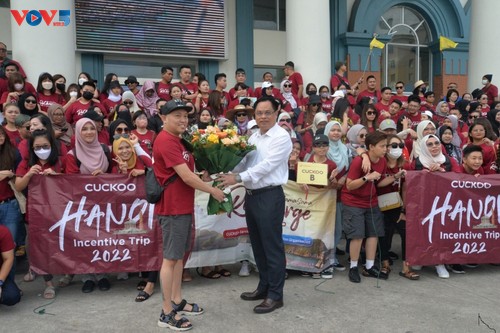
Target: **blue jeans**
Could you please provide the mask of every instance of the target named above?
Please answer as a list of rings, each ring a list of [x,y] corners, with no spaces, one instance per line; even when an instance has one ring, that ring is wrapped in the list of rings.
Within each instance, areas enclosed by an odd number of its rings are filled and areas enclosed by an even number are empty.
[[[0,298],[0,304],[11,306],[16,304],[20,301],[21,297],[20,289],[19,289],[14,280],[14,279],[9,276],[5,281],[2,287],[2,292]]]
[[[0,204],[0,223],[8,228],[15,242],[17,240],[21,217],[21,213],[19,207],[18,200],[14,199],[7,202]]]

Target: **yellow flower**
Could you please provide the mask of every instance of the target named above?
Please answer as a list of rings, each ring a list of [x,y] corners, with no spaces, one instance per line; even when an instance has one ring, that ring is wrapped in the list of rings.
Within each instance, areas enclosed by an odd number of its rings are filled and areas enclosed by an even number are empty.
[[[213,143],[219,143],[219,138],[217,134],[210,134],[207,139],[208,142]]]

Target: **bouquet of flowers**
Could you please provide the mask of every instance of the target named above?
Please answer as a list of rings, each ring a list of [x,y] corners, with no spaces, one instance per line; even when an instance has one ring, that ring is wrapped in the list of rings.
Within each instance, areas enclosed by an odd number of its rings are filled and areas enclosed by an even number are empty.
[[[248,144],[246,136],[237,136],[237,128],[233,127],[222,130],[214,126],[209,126],[204,130],[195,130],[192,134],[190,141],[193,147],[193,153],[195,160],[196,166],[198,170],[205,170],[213,176],[218,173],[226,173],[234,169],[239,162],[251,151],[256,147]],[[225,191],[226,195],[226,200],[220,203],[210,196],[207,209],[209,215],[217,214],[223,212],[231,212],[233,208],[232,197],[229,191]],[[214,182],[213,187],[217,186],[220,182]]]

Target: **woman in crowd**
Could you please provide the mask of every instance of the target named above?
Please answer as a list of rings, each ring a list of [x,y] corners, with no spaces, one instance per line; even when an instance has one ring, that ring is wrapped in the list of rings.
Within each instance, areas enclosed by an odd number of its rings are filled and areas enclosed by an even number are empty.
[[[7,81],[7,91],[4,91],[0,99],[0,104],[4,106],[9,103],[18,104],[19,99],[21,95],[30,91],[28,91],[25,79],[20,73],[11,73]],[[33,94],[35,92],[29,92]]]
[[[482,117],[486,117],[488,112],[490,111],[490,107],[488,103],[488,96],[486,93],[482,93],[478,98],[478,100],[476,100],[480,103],[481,111],[481,115]]]
[[[242,99],[252,97],[249,91],[250,87],[245,84],[246,83],[238,82],[234,87],[235,94],[235,99],[230,102],[227,108],[228,109],[232,109],[237,105],[242,103]],[[224,103],[224,100],[221,100],[221,104]],[[222,98],[224,97],[222,94]]]
[[[152,116],[157,112],[156,107],[156,102],[159,98],[156,92],[154,82],[151,80],[146,80],[141,88],[139,92],[136,96],[137,100],[137,103],[142,110],[146,112],[148,118]]]
[[[378,129],[378,112],[373,104],[366,104],[362,112],[361,120],[360,124],[361,124],[367,128],[368,132],[368,133],[372,133]]]
[[[451,127],[453,131],[453,143],[456,147],[460,148],[465,144],[467,143],[467,137],[463,137],[462,133],[460,131],[459,124],[459,120],[457,116],[455,115],[451,115],[450,113],[450,115],[446,117],[443,121],[443,125],[445,125]]]
[[[455,107],[456,104],[459,98],[459,92],[455,89],[449,89],[447,92],[445,101],[447,102],[450,109]],[[438,108],[435,109],[438,110]]]
[[[102,103],[107,99],[110,93],[112,82],[117,82],[119,87],[118,76],[114,73],[109,73],[107,74],[106,74],[102,89],[102,93],[99,96],[99,101]],[[121,89],[120,87],[120,93],[117,95],[121,95]]]
[[[212,112],[215,117],[216,122],[219,118],[224,116],[225,113],[223,107],[224,100],[224,96],[220,91],[216,90],[212,90],[209,94],[208,103],[208,107]]]
[[[332,103],[333,101],[329,89],[326,85],[324,85],[319,88],[319,94],[321,102],[321,109],[318,111],[323,111],[327,113],[329,115],[332,113],[333,109]]]
[[[368,133],[366,127],[360,124],[356,124],[351,127],[347,133],[347,137],[348,143],[345,145],[348,149],[349,157],[351,160],[355,157],[361,154],[366,151],[365,145],[365,141],[367,133]]]
[[[294,181],[298,180],[297,179],[297,168],[298,162],[302,161],[301,155],[302,156],[303,155],[302,150],[302,145],[300,141],[295,138],[291,138],[293,144],[292,149],[292,151],[290,155],[288,163],[289,169],[289,175],[288,179]]]
[[[304,112],[300,113],[296,122],[297,122],[295,129],[298,133],[302,135],[309,131],[313,128],[313,123],[315,115],[319,112],[321,112],[322,106],[320,97],[316,95],[313,95],[309,97],[307,108]],[[287,111],[292,120],[293,118],[293,113],[292,115]]]
[[[287,112],[293,117],[293,115],[298,113],[298,109],[302,106],[301,102],[297,95],[292,93],[292,85],[291,81],[287,80],[283,80],[280,86],[280,90],[282,97],[282,105],[283,103],[282,109]],[[318,109],[319,112],[322,109]],[[308,101],[311,102],[311,99]],[[314,101],[317,103],[317,100]]]
[[[303,144],[302,137],[294,128],[293,130],[292,119],[290,116],[287,112],[283,112],[279,114],[278,119],[278,123],[281,127],[283,123],[286,123],[291,126],[289,127],[291,128],[290,135],[292,139],[296,139],[300,141],[301,147]]]
[[[454,132],[451,126],[446,125],[442,125],[438,130],[438,136],[442,144],[442,150],[444,154],[451,158],[455,159],[459,166],[462,162],[462,154],[461,145],[457,146],[453,143],[454,137]]]
[[[9,138],[11,143],[16,147],[21,140],[20,134],[15,124],[16,117],[21,113],[18,106],[14,104],[8,103],[4,108],[3,114],[5,123],[3,127]]]
[[[411,151],[410,160],[414,161],[413,160],[420,155],[421,140],[427,135],[436,133],[436,128],[435,123],[429,120],[422,120],[417,126],[417,131],[416,129],[417,136],[417,140],[413,143]]]
[[[339,98],[335,103],[335,104],[332,115],[331,120],[337,121],[342,124],[342,131],[343,135],[346,135],[350,127],[354,125],[352,121],[349,117],[348,115],[349,113],[350,105],[348,100],[344,98]]]
[[[460,172],[460,167],[455,159],[449,157],[443,154],[439,138],[433,134],[427,134],[419,141],[420,153],[412,163],[410,169],[413,170],[427,170],[430,172]],[[444,279],[449,278],[449,274],[446,268],[443,264],[438,264],[436,267],[436,271],[439,277]],[[455,272],[463,272],[459,264],[453,267]],[[415,269],[420,267],[414,266]]]
[[[199,129],[205,130],[208,126],[214,126],[214,122],[215,118],[210,109],[206,108],[207,109],[202,109],[198,116],[196,124],[193,126],[192,131]]]
[[[139,106],[135,95],[130,91],[125,91],[122,95],[122,99],[123,103],[128,109],[130,113],[133,113],[137,111],[141,110]],[[110,121],[114,120],[110,118]]]
[[[306,86],[305,93],[306,91],[306,95],[302,100],[302,105],[307,105],[309,100],[310,96],[315,95],[317,95],[318,91],[318,90],[315,84],[313,83],[308,83]]]
[[[40,111],[37,99],[35,94],[33,94],[28,92],[19,96],[19,99],[17,103],[18,106],[21,114],[25,114],[29,116],[33,116],[39,113]]]
[[[60,157],[58,151],[57,143],[52,133],[47,130],[34,130],[29,140],[29,159],[23,159],[16,170],[16,177],[15,186],[17,191],[22,191],[26,189],[33,175],[39,175],[50,176],[59,174],[63,172],[65,168],[64,164],[65,162],[64,158]],[[53,299],[55,296],[55,289],[52,281],[54,277],[49,274],[43,276],[46,286],[42,296],[47,299]]]
[[[62,105],[64,105],[65,101],[62,95],[56,93],[56,88],[54,80],[51,74],[46,72],[39,75],[36,91],[37,90],[38,101],[40,106],[41,111],[46,112],[50,106],[55,103]]]
[[[55,74],[53,77],[56,89],[55,90],[55,94],[59,95],[62,100],[63,109],[66,110],[71,104],[77,100],[78,93],[71,96],[69,93],[74,90],[74,91],[78,92],[78,86],[74,83],[66,87],[66,79],[63,75],[59,74]],[[75,88],[70,91],[70,87]],[[68,90],[65,89],[68,88]]]
[[[122,102],[122,95],[121,97],[122,90],[120,85],[118,81],[112,81],[109,85],[107,96],[101,103],[104,109],[101,111],[103,111],[105,115],[109,115],[116,105],[121,104]]]
[[[500,107],[500,102],[496,104],[495,103],[495,108],[494,108],[489,111],[487,115],[487,119],[490,123],[492,127],[493,133],[498,137],[500,137],[500,109],[497,109],[496,106]]]
[[[449,103],[445,101],[442,101],[437,104],[436,109],[435,116],[434,114],[434,119],[438,124],[440,127],[443,123],[444,119],[446,119],[446,117],[448,117],[450,109],[449,104]]]
[[[482,124],[476,120],[476,122],[470,126],[469,131],[469,140],[470,144],[480,146],[483,152],[483,162],[482,167],[486,175],[487,174],[494,173],[494,171],[491,167],[496,159],[496,152],[494,146],[494,141],[487,138],[486,133],[486,125]]]
[[[105,125],[107,120],[104,115],[101,109],[97,106],[91,106],[84,115],[84,118],[87,118],[93,120],[97,130],[98,136],[98,141],[103,144],[108,145],[110,144],[110,138],[108,129]],[[127,108],[123,105],[121,105],[125,110],[125,112],[129,113]]]
[[[71,174],[80,174],[97,176],[111,171],[110,164],[110,152],[108,147],[98,142],[97,129],[94,121],[88,118],[82,118],[76,122],[75,131],[75,147],[67,154],[66,169],[66,173]],[[93,291],[97,282],[99,289],[105,291],[110,289],[110,282],[105,274],[98,274],[96,275],[86,274],[81,277],[84,283],[82,289],[82,293],[89,293]],[[71,282],[72,276],[67,275],[60,280],[60,285],[66,285]]]
[[[71,138],[73,135],[73,129],[66,121],[64,114],[64,109],[62,105],[55,103],[50,105],[47,111],[48,113],[48,117],[50,118],[54,132],[56,138],[69,149],[71,149]]]
[[[235,106],[235,108],[227,111],[226,115],[227,119],[236,125],[238,130],[238,135],[247,135],[248,131],[248,122],[252,119],[254,110],[241,104]]]
[[[173,84],[170,90],[170,95],[171,99],[175,100],[180,99],[182,99],[182,89],[180,85],[176,84]]]
[[[138,111],[133,114],[133,117],[132,117],[135,129],[130,132],[137,137],[139,143],[143,150],[147,152],[152,157],[152,152],[154,141],[156,137],[156,132],[147,129],[148,119],[144,111]]]
[[[198,93],[195,102],[195,106],[196,110],[195,114],[201,110],[202,109],[204,109],[208,107],[208,101],[210,90],[209,82],[205,79],[206,80],[200,80],[198,83]]]
[[[379,239],[381,247],[381,251],[382,267],[380,271],[388,275],[391,272],[389,250],[391,249],[393,236],[396,229],[401,238],[402,262],[402,269],[399,275],[411,280],[419,280],[419,275],[412,271],[405,259],[406,251],[406,219],[404,211],[402,208],[402,200],[401,205],[397,207],[387,209],[383,209],[385,236]],[[397,135],[390,134],[387,138],[388,147],[386,155],[387,167],[386,171],[386,176],[393,176],[399,173],[403,170],[403,166],[406,162],[403,155],[404,143]],[[377,196],[392,194],[400,197],[403,179],[401,178],[396,180],[388,186],[377,189]]]

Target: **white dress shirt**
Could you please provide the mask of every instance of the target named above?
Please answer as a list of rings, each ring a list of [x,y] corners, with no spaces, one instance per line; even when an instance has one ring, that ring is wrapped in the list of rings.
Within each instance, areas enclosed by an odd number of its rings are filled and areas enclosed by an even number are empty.
[[[238,169],[247,170],[239,174],[246,188],[254,190],[270,186],[276,186],[285,184],[288,180],[288,161],[292,148],[292,144],[290,136],[286,130],[281,127],[277,123],[264,134],[258,131],[251,136],[248,143],[256,146],[256,150],[250,152],[238,167]]]

